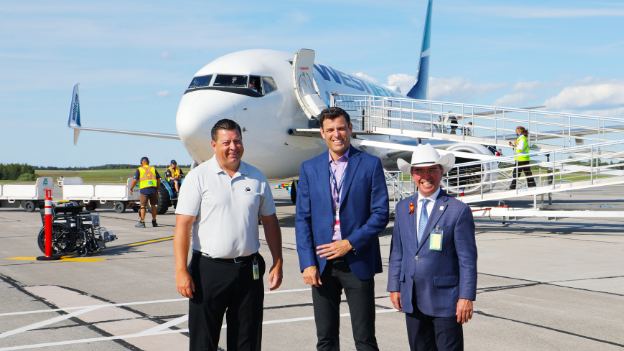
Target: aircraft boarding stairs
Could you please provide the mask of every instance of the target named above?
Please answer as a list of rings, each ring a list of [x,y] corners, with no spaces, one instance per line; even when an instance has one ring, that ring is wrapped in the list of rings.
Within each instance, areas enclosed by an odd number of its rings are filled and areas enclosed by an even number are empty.
[[[341,107],[351,114],[355,134],[373,134],[476,143],[489,146],[507,147],[509,142],[517,139],[515,128],[521,124],[530,131],[529,140],[532,151],[555,150],[588,143],[599,143],[614,140],[622,140],[624,136],[624,119],[581,115],[526,109],[464,104],[405,98],[384,97],[364,95],[347,95],[331,94],[331,106]],[[453,123],[454,116],[457,124]]]
[[[529,187],[524,173],[518,178],[516,189],[509,190],[516,165],[514,156],[456,164],[443,180],[445,190],[467,204],[493,200],[503,200],[515,197],[540,195],[624,183],[624,119],[532,110],[398,98],[358,95],[344,95],[332,94],[331,106],[341,107],[350,113],[355,135],[388,135],[396,138],[405,137],[413,139],[432,139],[481,144],[486,146],[505,147],[517,138],[515,131],[516,126],[523,126],[529,130],[531,168],[536,187]],[[412,194],[415,190],[409,176],[396,172],[386,172],[386,177],[391,195],[396,201]],[[455,115],[457,123],[451,123]]]

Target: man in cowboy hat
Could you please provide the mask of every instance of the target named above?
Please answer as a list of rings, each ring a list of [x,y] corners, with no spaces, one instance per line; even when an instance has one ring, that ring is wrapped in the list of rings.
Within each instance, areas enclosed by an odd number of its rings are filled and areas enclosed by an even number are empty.
[[[477,269],[477,251],[475,241],[475,227],[471,210],[467,205],[448,195],[440,186],[443,174],[451,170],[456,158],[450,153],[443,157],[429,144],[418,146],[412,157],[411,164],[399,158],[398,165],[402,172],[411,174],[418,189],[416,194],[399,202],[395,210],[395,219],[389,263],[388,291],[395,308],[406,313],[406,323],[411,350],[463,350],[463,338],[462,325],[472,318],[473,308],[472,303],[476,297]]]

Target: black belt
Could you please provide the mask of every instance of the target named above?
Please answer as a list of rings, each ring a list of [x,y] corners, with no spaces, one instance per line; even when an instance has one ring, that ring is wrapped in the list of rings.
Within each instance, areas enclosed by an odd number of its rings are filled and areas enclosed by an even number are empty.
[[[248,256],[244,256],[233,258],[215,258],[211,257],[207,254],[197,250],[193,250],[194,253],[199,254],[206,258],[216,261],[220,262],[233,263],[242,263],[251,261],[258,254],[257,252]]]

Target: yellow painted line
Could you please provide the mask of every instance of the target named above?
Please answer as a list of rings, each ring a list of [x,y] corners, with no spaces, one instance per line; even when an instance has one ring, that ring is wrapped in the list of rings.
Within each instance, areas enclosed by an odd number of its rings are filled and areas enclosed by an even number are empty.
[[[4,259],[11,260],[36,260],[36,257],[15,257],[11,258],[6,258]]]
[[[123,246],[111,247],[109,248],[111,249],[119,247],[128,246],[134,246],[141,245],[158,242],[169,240],[173,240],[173,236],[172,236],[170,237],[169,237],[158,239],[147,241],[130,244],[124,245]]]
[[[84,258],[68,257],[64,257],[55,261],[84,262],[96,262],[105,260],[107,259],[89,258]],[[36,261],[36,257],[14,257],[12,258],[6,258],[4,259],[11,260],[23,260]]]
[[[82,262],[95,262],[107,260],[105,259],[87,258],[63,258],[59,261],[63,261]]]

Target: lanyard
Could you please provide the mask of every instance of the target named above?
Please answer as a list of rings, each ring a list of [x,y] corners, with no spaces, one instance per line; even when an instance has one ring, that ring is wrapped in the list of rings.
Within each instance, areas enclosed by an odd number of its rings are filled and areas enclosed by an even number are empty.
[[[330,165],[329,171],[330,175],[330,178],[334,186],[334,190],[335,190],[337,195],[336,198],[336,205],[337,203],[336,209],[337,211],[339,206],[341,194],[341,189],[343,185],[345,179],[346,173],[346,168],[344,171],[340,181],[340,184],[338,185],[334,174],[332,170]]]

